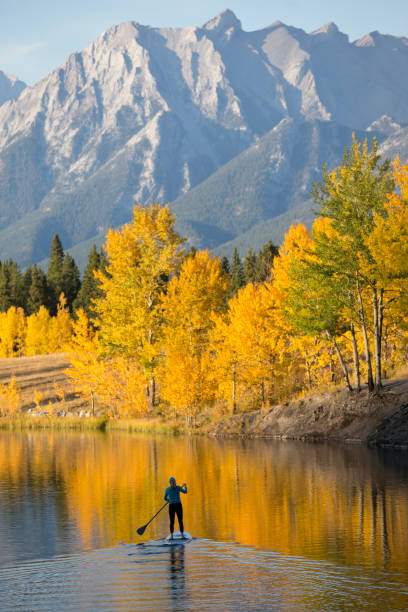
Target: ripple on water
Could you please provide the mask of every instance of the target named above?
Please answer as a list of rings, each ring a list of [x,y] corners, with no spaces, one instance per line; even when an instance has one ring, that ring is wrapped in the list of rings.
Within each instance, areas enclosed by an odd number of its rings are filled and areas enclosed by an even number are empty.
[[[363,568],[347,567],[236,545],[195,539],[187,545],[165,547],[162,540],[148,542],[143,545],[121,545],[108,549],[35,561],[0,570],[0,609],[5,610],[126,610],[133,609],[156,610],[318,610],[403,610],[408,608],[408,589],[401,575],[370,571]]]

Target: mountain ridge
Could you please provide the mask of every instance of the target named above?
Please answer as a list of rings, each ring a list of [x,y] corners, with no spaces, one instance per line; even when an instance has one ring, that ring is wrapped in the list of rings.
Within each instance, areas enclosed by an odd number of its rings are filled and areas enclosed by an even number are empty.
[[[292,168],[285,155],[308,129],[312,135],[315,122],[335,126],[331,129],[370,135],[378,131],[387,151],[405,151],[408,135],[404,126],[408,121],[408,85],[399,77],[408,68],[408,39],[373,32],[352,43],[332,22],[310,33],[278,21],[262,29],[247,33],[234,13],[228,9],[198,28],[153,28],[133,21],[110,27],[82,51],[73,53],[56,69],[32,87],[24,87],[16,98],[0,105],[0,260],[11,256],[22,264],[46,257],[51,233],[58,232],[67,248],[86,243],[130,219],[134,201],[146,204],[152,201],[172,202],[184,225],[202,246],[221,248],[220,240],[231,241],[267,220],[266,214],[288,214],[290,193],[297,193],[293,206],[302,205],[308,200],[308,185],[316,173],[312,148],[308,149],[310,156],[294,174],[279,172],[279,181],[265,161],[258,157],[257,185],[248,177],[248,188],[253,195],[252,206],[245,202],[248,225],[244,228],[245,215],[230,214],[242,205],[240,192],[222,209],[213,204],[214,221],[198,212],[195,187],[210,188],[208,181],[230,163],[247,150],[254,160],[252,148],[274,129],[292,121],[293,134],[277,141],[267,154]],[[308,176],[302,196],[292,181],[303,173]],[[332,156],[331,164],[338,163],[340,154]],[[331,137],[329,128],[327,136],[326,151]],[[237,228],[231,230],[232,218]]]
[[[0,70],[0,106],[6,102],[17,99],[22,91],[27,87],[26,83],[25,83],[14,76],[6,74],[6,73]]]

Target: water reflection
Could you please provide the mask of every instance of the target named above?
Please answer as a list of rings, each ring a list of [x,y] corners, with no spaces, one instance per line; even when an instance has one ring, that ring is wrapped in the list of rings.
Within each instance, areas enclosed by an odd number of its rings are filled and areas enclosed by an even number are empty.
[[[51,556],[56,554],[112,546],[122,541],[139,542],[136,531],[160,506],[169,475],[173,475],[181,482],[187,481],[189,493],[183,499],[185,528],[195,536],[218,541],[235,542],[291,555],[383,570],[408,573],[407,549],[408,541],[408,462],[405,454],[365,448],[267,441],[214,440],[203,438],[157,438],[123,434],[21,433],[1,432],[0,437],[0,527],[1,565],[9,565],[16,560]],[[185,588],[184,550],[175,549],[169,552],[169,578],[172,596],[176,599]],[[143,539],[164,537],[168,531],[168,515],[163,511],[148,528]]]
[[[170,586],[171,598],[174,610],[180,610],[180,602],[184,601],[186,597],[185,588],[185,563],[184,554],[185,550],[183,544],[179,545],[174,545],[170,547],[169,566]]]

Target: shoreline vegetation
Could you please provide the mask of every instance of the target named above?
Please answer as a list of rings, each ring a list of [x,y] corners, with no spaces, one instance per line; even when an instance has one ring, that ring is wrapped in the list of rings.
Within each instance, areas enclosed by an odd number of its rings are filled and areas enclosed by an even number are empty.
[[[330,172],[323,166],[321,183],[314,184],[313,195],[317,217],[310,231],[303,224],[291,225],[279,250],[270,243],[257,256],[249,251],[243,266],[237,251],[230,262],[186,245],[186,241],[175,229],[175,217],[168,206],[153,203],[148,206],[135,205],[131,222],[108,231],[102,252],[93,249],[82,283],[72,260],[64,254],[59,238],[54,236],[47,275],[42,278],[37,267],[24,277],[12,262],[0,262],[0,355],[9,359],[9,378],[0,372],[0,416],[24,428],[24,413],[42,427],[61,417],[71,422],[72,429],[85,427],[70,414],[86,420],[93,428],[183,432],[195,431],[212,435],[271,435],[309,439],[390,440],[385,419],[399,429],[404,428],[405,387],[387,382],[408,364],[408,163],[380,159],[375,138],[371,147],[354,139],[349,150],[345,150],[342,164]],[[17,364],[28,358],[29,373],[19,372]]]
[[[90,416],[83,399],[73,392],[69,379],[65,372],[68,363],[65,355],[56,354],[0,360],[0,383],[8,383],[14,376],[22,390],[22,412],[13,416],[0,416],[0,431],[13,431],[46,430],[70,432],[142,433],[166,435],[205,435],[221,438],[235,437],[250,438],[291,439],[313,442],[329,441],[366,444],[408,449],[408,375],[402,371],[399,378],[387,380],[381,392],[374,395],[369,393],[367,389],[352,393],[340,388],[319,392],[263,409],[230,414],[220,410],[215,415],[213,410],[203,411],[193,427],[181,416],[170,418],[166,414],[128,419],[116,419],[105,416]],[[42,395],[37,414],[34,399],[36,393]],[[44,414],[52,403],[54,409],[48,414]],[[55,392],[56,383],[61,391],[58,397]]]

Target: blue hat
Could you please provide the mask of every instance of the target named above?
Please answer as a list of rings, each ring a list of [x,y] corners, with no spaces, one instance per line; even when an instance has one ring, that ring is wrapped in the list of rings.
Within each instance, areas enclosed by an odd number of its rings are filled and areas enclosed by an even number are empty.
[[[172,482],[176,482],[176,481],[174,477],[170,477],[169,481],[170,485]]]

